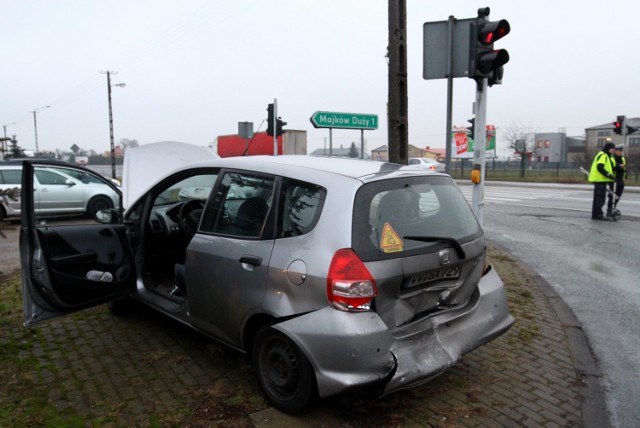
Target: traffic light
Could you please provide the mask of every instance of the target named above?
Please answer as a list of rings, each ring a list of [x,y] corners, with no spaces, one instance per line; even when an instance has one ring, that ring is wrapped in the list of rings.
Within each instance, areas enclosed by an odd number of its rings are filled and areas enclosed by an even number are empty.
[[[625,121],[625,116],[617,116],[617,120],[613,123],[614,129],[614,133],[620,135],[622,135],[623,128]]]
[[[287,131],[283,130],[283,126],[287,125],[287,122],[283,122],[280,117],[279,119],[278,117],[276,124],[276,137],[278,137]]]
[[[507,51],[503,49],[493,50],[493,43],[510,33],[510,26],[508,20],[489,21],[488,16],[490,12],[490,8],[486,7],[478,10],[478,16],[475,21],[471,23],[470,39],[469,77],[477,80],[487,78],[489,86],[502,83],[503,69],[503,65],[509,61],[509,55]]]
[[[274,134],[274,105],[275,104],[272,103],[268,104],[267,112],[268,110],[267,127],[266,132],[268,136],[273,136]]]
[[[475,118],[470,118],[472,119],[467,120],[471,125],[468,130],[470,134],[470,138],[473,139],[475,134],[474,131],[475,122]]]

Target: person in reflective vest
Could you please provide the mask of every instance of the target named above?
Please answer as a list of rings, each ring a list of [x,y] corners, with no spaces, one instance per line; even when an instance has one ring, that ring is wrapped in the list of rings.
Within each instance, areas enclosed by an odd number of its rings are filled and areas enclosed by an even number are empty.
[[[615,179],[613,172],[613,162],[611,157],[615,148],[614,143],[607,142],[599,152],[595,156],[591,168],[588,181],[594,183],[594,189],[592,209],[592,219],[597,220],[603,220],[607,221],[611,219],[603,214],[602,208],[606,201],[607,187],[609,183],[613,183]]]
[[[611,190],[615,192],[618,198],[614,198],[611,194],[609,196],[607,214],[609,216],[613,216],[613,212],[616,208],[617,205],[624,190],[625,184],[625,180],[627,177],[626,160],[623,154],[624,149],[624,145],[620,144],[615,147],[616,148],[612,157],[613,163],[613,172],[615,176],[615,187],[610,185]]]

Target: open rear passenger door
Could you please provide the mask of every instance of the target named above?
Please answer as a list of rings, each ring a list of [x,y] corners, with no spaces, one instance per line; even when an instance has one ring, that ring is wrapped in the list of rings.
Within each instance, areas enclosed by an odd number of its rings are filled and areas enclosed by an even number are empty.
[[[44,161],[25,161],[23,165],[21,203],[22,225],[20,235],[20,247],[23,290],[24,322],[26,326],[57,316],[104,303],[131,292],[135,285],[135,270],[125,227],[122,223],[122,199],[120,191],[107,179],[85,168],[68,166],[97,180],[84,202],[87,211],[61,216],[57,213],[39,211],[35,203],[35,173],[57,164]],[[107,213],[114,220],[107,224],[98,223],[94,218],[88,218],[89,207],[96,205],[90,202],[100,197],[101,207],[107,208],[96,216]]]

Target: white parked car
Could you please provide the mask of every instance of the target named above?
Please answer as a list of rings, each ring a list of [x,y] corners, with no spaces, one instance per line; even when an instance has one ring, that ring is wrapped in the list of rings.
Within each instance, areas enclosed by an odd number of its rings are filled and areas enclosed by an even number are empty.
[[[427,169],[432,171],[443,172],[445,171],[445,164],[439,162],[434,159],[428,158],[410,158],[408,162],[409,166],[415,166],[421,168]]]

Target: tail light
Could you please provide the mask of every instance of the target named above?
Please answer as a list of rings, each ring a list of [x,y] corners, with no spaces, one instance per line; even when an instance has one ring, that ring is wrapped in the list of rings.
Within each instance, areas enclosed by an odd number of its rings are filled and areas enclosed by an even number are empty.
[[[437,169],[435,165],[432,165],[427,168],[430,170],[431,170],[435,171]]]
[[[364,264],[354,252],[350,249],[341,249],[335,253],[331,262],[328,274],[327,283],[327,290],[328,300],[334,308],[345,311],[354,312],[367,311],[371,309],[371,303],[377,294],[377,290],[374,279]]]

